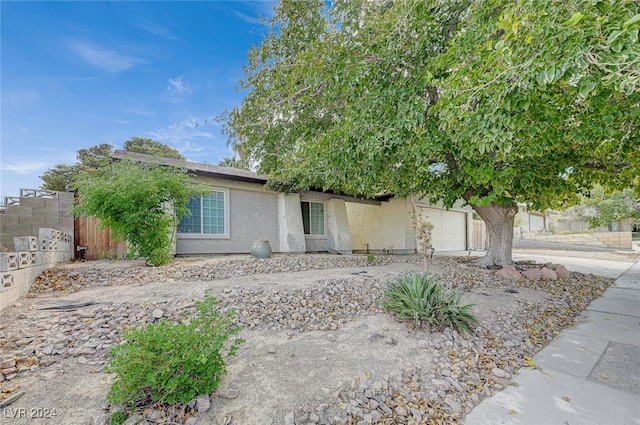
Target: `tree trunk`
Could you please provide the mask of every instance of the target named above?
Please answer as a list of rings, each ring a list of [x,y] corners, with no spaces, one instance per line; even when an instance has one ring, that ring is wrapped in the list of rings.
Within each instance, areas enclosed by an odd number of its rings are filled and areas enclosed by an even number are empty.
[[[486,224],[488,237],[488,249],[486,255],[482,258],[478,260],[478,263],[487,267],[494,266],[502,266],[513,263],[512,255],[514,219],[518,211],[517,204],[514,203],[506,206],[492,204],[483,207],[471,204],[472,208],[476,211]]]

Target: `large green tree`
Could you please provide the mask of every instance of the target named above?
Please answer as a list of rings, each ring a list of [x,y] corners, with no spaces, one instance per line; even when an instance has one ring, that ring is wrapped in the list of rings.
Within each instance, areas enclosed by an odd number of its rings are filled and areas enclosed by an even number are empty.
[[[185,159],[177,150],[166,145],[153,140],[149,138],[134,137],[126,141],[123,146],[123,149],[129,152],[141,153],[161,158],[168,158],[184,160]]]
[[[292,190],[318,186],[352,194],[374,195],[387,192],[402,196],[420,194],[449,206],[462,197],[487,223],[490,247],[482,262],[488,266],[511,263],[512,231],[518,201],[538,209],[577,202],[577,192],[588,190],[595,181],[607,186],[639,187],[640,55],[640,1],[545,1],[469,0],[339,1],[329,5],[320,0],[302,2],[283,0],[276,9],[268,34],[260,45],[250,51],[241,88],[250,91],[241,104],[227,115],[227,129],[232,143],[240,144],[275,187]]]
[[[52,168],[45,171],[40,178],[43,180],[42,189],[60,191],[71,191],[75,190],[75,183],[80,179],[82,174],[87,174],[91,176],[96,176],[101,174],[103,170],[111,164],[114,151],[114,146],[105,143],[87,148],[79,149],[76,155],[77,162],[73,165],[60,163],[56,165]],[[148,138],[134,137],[124,142],[123,147],[126,151],[147,154],[156,157],[164,158],[185,159],[177,150]]]
[[[74,184],[80,177],[80,173],[87,173],[93,175],[98,174],[102,168],[109,165],[112,161],[113,147],[109,144],[102,144],[78,150],[76,156],[77,162],[73,165],[60,163],[56,165],[52,168],[45,171],[40,177],[43,182],[42,189],[60,191],[70,191],[74,190]]]

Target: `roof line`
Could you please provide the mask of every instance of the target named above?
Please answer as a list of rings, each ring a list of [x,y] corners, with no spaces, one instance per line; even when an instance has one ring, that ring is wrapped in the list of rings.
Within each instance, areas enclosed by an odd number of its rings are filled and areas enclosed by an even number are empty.
[[[268,178],[251,171],[202,163],[198,163],[190,161],[172,158],[160,158],[145,154],[123,150],[115,150],[112,156],[115,160],[121,160],[127,158],[143,162],[150,162],[157,161],[165,165],[183,167],[187,169],[198,176],[208,177],[243,182],[256,183],[264,185],[268,182]],[[314,187],[302,192],[314,192],[326,194],[340,199],[351,200],[352,202],[371,203],[376,203],[389,201],[394,196],[391,194],[380,195],[373,198],[367,198],[363,196],[350,196],[328,189],[326,190]]]

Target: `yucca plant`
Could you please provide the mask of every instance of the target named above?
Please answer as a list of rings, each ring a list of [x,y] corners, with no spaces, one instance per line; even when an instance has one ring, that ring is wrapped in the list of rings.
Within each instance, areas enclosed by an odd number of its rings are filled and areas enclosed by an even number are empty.
[[[388,282],[383,307],[395,313],[400,320],[411,320],[416,328],[421,328],[425,322],[435,329],[441,330],[447,327],[453,328],[463,335],[472,329],[477,323],[472,311],[472,304],[462,304],[460,292],[454,289],[448,290],[442,287],[434,277],[424,273],[414,273],[416,274],[402,276]]]

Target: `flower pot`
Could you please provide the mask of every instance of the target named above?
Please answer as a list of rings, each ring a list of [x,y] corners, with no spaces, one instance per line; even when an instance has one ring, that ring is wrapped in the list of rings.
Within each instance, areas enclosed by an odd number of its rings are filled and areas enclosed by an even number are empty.
[[[268,240],[255,240],[252,246],[251,253],[254,257],[262,259],[270,258],[272,251]]]

